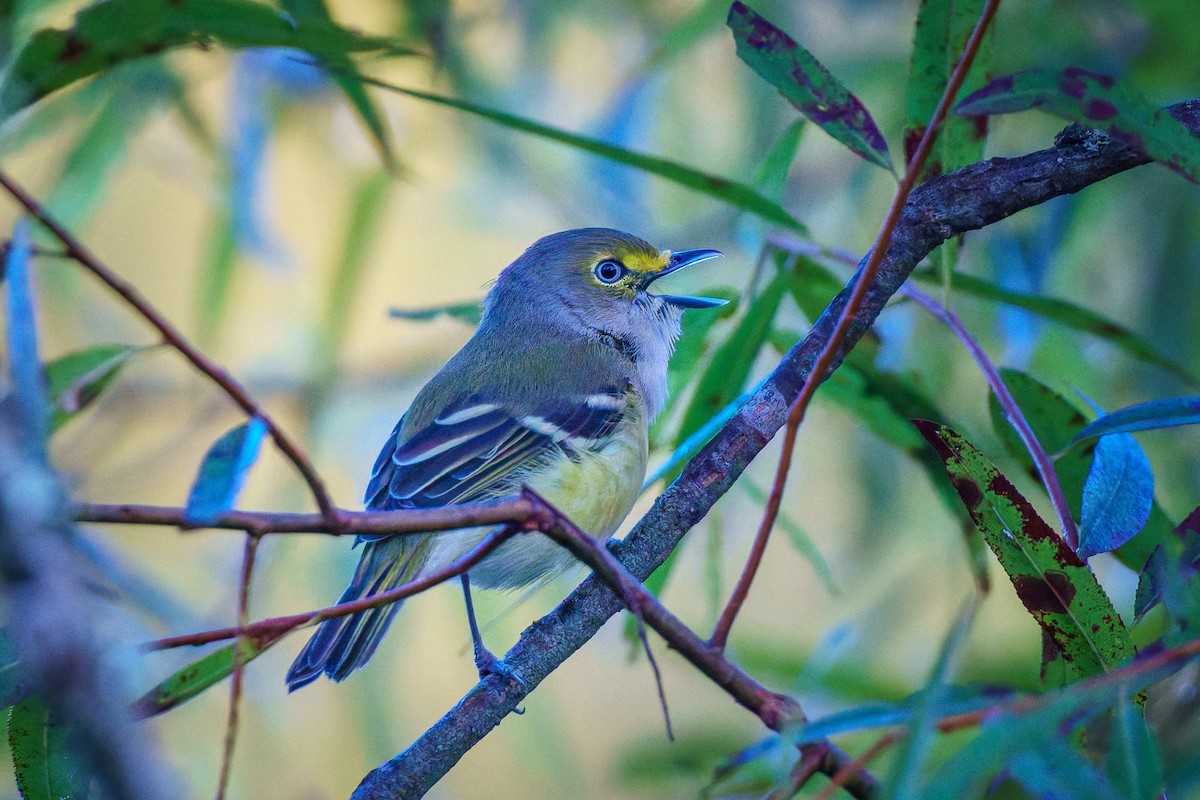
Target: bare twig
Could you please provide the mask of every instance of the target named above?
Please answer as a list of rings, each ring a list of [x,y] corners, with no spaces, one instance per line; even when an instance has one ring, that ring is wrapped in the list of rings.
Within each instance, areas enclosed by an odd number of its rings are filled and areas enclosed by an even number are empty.
[[[234,665],[231,681],[230,700],[216,796],[216,800],[224,800],[232,768],[232,762],[238,727],[239,709],[243,686],[244,666],[240,648],[235,648],[233,653]],[[239,584],[237,618],[239,627],[246,627],[249,621],[249,600],[255,561],[260,538],[248,533],[245,538],[243,562]]]
[[[262,417],[275,444],[294,465],[309,488],[321,513],[335,526],[338,520],[337,511],[321,478],[305,453],[235,378],[224,368],[206,356],[186,339],[179,330],[148,301],[135,286],[114,272],[89,251],[83,243],[53,217],[47,209],[5,172],[0,171],[0,185],[64,245],[68,256],[95,275],[159,332],[165,343],[174,348],[199,370],[213,381],[248,415]]]
[[[710,643],[720,649],[726,645],[730,630],[754,580],[779,511],[799,427],[817,387],[840,359],[851,329],[866,299],[868,290],[872,286],[907,201],[920,175],[945,118],[973,62],[986,30],[999,7],[999,0],[988,0],[951,74],[946,87],[903,175],[875,242],[833,331],[817,359],[811,375],[789,409],[780,459],[765,510],[745,565],[731,594],[714,627]]]

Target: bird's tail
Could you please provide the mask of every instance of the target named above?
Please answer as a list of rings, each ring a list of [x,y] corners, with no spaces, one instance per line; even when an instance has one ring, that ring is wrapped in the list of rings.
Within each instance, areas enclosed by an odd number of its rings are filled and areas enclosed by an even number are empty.
[[[335,681],[342,681],[370,659],[402,603],[396,602],[389,605],[323,621],[291,666],[285,678],[290,692],[313,682],[323,672]],[[391,536],[366,543],[353,579],[338,600],[339,604],[378,594],[396,587],[416,577],[426,562],[432,541],[432,537]]]

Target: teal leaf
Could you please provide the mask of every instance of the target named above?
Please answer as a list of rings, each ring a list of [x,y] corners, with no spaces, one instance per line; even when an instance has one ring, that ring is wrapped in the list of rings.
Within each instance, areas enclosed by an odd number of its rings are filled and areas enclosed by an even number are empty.
[[[70,730],[57,714],[50,711],[36,695],[30,695],[9,710],[8,723],[8,735],[17,787],[23,800],[87,800],[90,779],[81,758],[72,745]]]
[[[236,501],[249,470],[257,458],[267,427],[264,421],[257,416],[236,427],[218,439],[205,455],[188,498],[185,514],[190,521],[198,525],[211,524],[230,509]]]
[[[32,246],[28,219],[22,218],[16,222],[5,256],[5,332],[7,341],[9,365],[15,399],[21,415],[21,429],[27,434],[25,445],[30,453],[44,459],[44,444],[48,429],[48,413],[45,382],[38,350],[36,312],[31,276],[29,270]]]
[[[1145,402],[1105,414],[1086,426],[1073,437],[1073,443],[1097,436],[1194,424],[1200,423],[1200,397],[1191,396]]]
[[[26,693],[20,673],[20,663],[19,658],[5,630],[0,627],[0,708],[4,708],[13,704],[20,700]]]
[[[1060,71],[1046,69],[1021,72],[996,79],[963,100],[955,109],[958,114],[972,117],[1015,112],[1038,108],[1067,120],[1100,130],[1114,139],[1142,152],[1193,182],[1200,182],[1200,140],[1167,111],[1151,104],[1137,92],[1120,84],[1113,77],[1070,66]]]
[[[656,175],[793,230],[804,233],[805,227],[777,203],[766,198],[748,186],[725,178],[705,173],[677,162],[640,153],[616,146],[600,140],[539,123],[530,119],[459,99],[401,87],[384,81],[364,76],[362,82],[416,99],[424,100],[471,114],[519,131],[553,141]]]
[[[1120,792],[1121,797],[1131,800],[1157,800],[1161,797],[1162,785],[1162,764],[1156,741],[1148,728],[1140,705],[1130,699],[1114,707],[1105,764],[1107,773],[1111,782]]]
[[[891,171],[893,167],[886,142],[864,105],[852,94],[810,53],[784,32],[739,0],[731,5],[727,23],[732,30],[739,57],[761,77],[777,89],[795,108],[853,152],[869,162]]]
[[[1117,548],[1140,532],[1149,518],[1153,504],[1154,484],[1153,473],[1148,459],[1134,438],[1128,434],[1110,434],[1100,438],[1095,449],[1091,467],[1083,489],[1078,554],[1084,558]]]
[[[47,364],[45,370],[51,408],[50,431],[55,432],[97,399],[112,382],[130,358],[146,349],[122,344],[107,344],[93,346],[58,357]]]

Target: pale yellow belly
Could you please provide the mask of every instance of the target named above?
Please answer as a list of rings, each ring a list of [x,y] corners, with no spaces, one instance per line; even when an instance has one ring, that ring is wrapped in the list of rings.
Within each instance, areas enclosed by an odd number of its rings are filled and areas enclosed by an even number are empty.
[[[639,413],[622,424],[602,450],[584,453],[578,462],[565,458],[528,477],[527,485],[565,514],[584,531],[598,538],[608,538],[617,530],[636,500],[646,472],[648,453],[645,424]],[[539,533],[531,532],[515,537],[471,571],[472,583],[481,587],[507,589],[516,588],[550,578],[576,563],[574,557]],[[440,537],[438,554],[434,561],[444,564],[460,555],[480,540],[488,531],[482,530]]]

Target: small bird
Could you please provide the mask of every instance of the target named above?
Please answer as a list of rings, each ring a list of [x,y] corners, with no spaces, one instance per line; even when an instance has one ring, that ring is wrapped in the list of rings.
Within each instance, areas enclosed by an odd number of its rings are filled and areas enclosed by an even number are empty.
[[[434,507],[517,494],[524,484],[539,493],[591,536],[608,538],[631,510],[647,471],[649,422],[664,408],[667,392],[667,367],[685,309],[719,307],[725,300],[649,294],[651,283],[684,267],[722,255],[715,250],[660,251],[641,238],[611,229],[587,228],[559,232],[538,240],[501,273],[484,300],[484,313],[476,333],[420,391],[387,440],[377,460],[364,498],[367,509],[387,510]],[[356,571],[339,604],[392,589],[463,555],[490,532],[482,528],[448,535],[359,536],[363,551]],[[289,691],[307,685],[323,673],[338,682],[368,662],[401,605],[396,604],[322,622],[286,675]],[[482,644],[474,618],[470,585],[510,590],[548,579],[573,565],[573,556],[543,536],[515,536],[461,577],[478,668],[482,674],[504,667]]]

